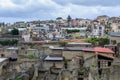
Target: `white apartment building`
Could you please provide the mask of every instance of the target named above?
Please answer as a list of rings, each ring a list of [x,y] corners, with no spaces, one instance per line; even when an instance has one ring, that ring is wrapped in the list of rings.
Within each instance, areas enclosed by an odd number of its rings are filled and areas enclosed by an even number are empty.
[[[94,36],[99,37],[100,36],[104,36],[104,32],[105,28],[104,26],[99,24],[98,22],[97,24],[93,24],[91,36]]]
[[[49,31],[49,26],[45,24],[41,24],[38,26],[33,26],[28,28],[33,32],[39,33],[39,32],[43,31],[47,32],[45,31]]]
[[[80,19],[78,23],[79,25],[80,26],[89,26],[87,25],[91,24],[91,20],[87,19],[81,19],[81,21]]]

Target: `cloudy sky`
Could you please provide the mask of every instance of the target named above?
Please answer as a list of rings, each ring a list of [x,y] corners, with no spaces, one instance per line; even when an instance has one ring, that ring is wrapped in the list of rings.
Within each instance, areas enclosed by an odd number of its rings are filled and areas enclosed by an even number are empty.
[[[101,15],[116,16],[120,16],[120,0],[0,0],[0,22],[8,22],[23,21],[40,20],[45,20],[56,19],[56,17],[60,17],[58,16],[65,18],[69,15],[71,15],[72,18],[88,18],[93,19],[97,16]]]

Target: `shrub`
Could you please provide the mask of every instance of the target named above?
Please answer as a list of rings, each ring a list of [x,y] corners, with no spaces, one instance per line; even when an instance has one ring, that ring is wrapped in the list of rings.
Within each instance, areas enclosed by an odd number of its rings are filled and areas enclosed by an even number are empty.
[[[19,35],[19,30],[15,28],[13,28],[13,30],[11,32],[12,35]]]
[[[76,29],[72,30],[67,29],[67,31],[66,29],[67,33],[74,33],[79,32],[81,31]]]
[[[14,40],[2,40],[1,39],[0,44],[4,46],[5,45],[13,45],[18,44],[18,40],[12,39]]]
[[[103,46],[107,44],[109,44],[109,38],[101,38],[93,37],[95,38],[91,38],[84,41],[90,43],[92,43],[94,45],[96,45],[98,43],[99,46]]]
[[[32,54],[28,54],[27,57],[30,59],[35,59],[36,57],[36,56]]]
[[[93,65],[92,63],[91,67],[95,67],[94,63]]]
[[[116,40],[113,40],[112,43],[115,44],[117,43]]]
[[[67,42],[59,42],[60,46],[66,46],[67,44]]]

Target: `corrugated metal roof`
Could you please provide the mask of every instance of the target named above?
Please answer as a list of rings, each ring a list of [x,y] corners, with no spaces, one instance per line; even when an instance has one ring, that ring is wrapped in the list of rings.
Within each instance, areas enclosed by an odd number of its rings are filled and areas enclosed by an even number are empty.
[[[43,60],[52,61],[59,61],[63,60],[63,57],[54,57],[48,56]]]
[[[8,59],[9,58],[0,58],[0,62],[2,62]]]
[[[64,50],[67,51],[82,51],[83,47],[65,47]]]
[[[111,36],[120,37],[120,32],[110,32],[109,35]]]

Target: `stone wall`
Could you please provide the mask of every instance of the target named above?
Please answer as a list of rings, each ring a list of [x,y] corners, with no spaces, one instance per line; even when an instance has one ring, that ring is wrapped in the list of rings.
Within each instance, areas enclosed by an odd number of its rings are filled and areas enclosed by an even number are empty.
[[[54,65],[53,64],[54,62],[57,68],[62,68],[64,64],[64,62],[62,61],[45,61],[44,64],[44,68],[46,69],[50,69],[49,68]]]
[[[63,53],[63,55],[66,59],[70,59],[71,61],[72,58],[78,56],[76,55],[80,55],[81,57],[81,54],[84,58],[85,59],[90,57],[94,55],[95,53],[84,52],[80,51],[63,51],[62,55]]]
[[[3,70],[3,66],[7,64],[8,62],[8,60],[4,60],[6,61],[0,62],[0,76],[2,74]]]
[[[61,50],[51,50],[51,53],[54,54],[62,54],[63,51]]]

